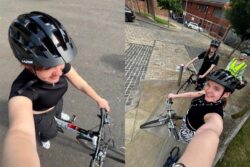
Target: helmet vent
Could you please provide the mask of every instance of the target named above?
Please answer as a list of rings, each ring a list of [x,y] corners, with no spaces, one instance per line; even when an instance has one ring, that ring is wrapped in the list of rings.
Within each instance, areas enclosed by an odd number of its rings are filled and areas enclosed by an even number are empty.
[[[42,41],[45,45],[52,55],[58,55],[56,48],[55,48],[53,43],[52,42],[48,37],[44,37],[42,40]]]
[[[30,22],[29,24],[28,22],[27,28],[32,32],[36,34],[38,33],[37,27],[34,23]]]
[[[59,42],[59,44],[65,51],[67,48],[67,47],[63,37],[61,34],[58,30],[54,30],[53,32]]]

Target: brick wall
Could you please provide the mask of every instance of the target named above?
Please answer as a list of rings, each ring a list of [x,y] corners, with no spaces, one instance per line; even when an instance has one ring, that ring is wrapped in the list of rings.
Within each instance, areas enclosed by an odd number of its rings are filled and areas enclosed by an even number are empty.
[[[148,11],[147,1],[148,1],[149,7],[149,11],[151,8],[150,4],[153,3],[154,8],[156,16],[157,15],[166,16],[164,17],[168,16],[168,12],[166,10],[162,10],[159,6],[158,8],[157,0],[129,0],[125,0],[125,3],[131,8],[137,12],[146,13],[152,13]]]
[[[190,21],[195,22],[201,25],[205,30],[209,32],[209,34],[217,38],[222,38],[227,31],[228,27],[229,29],[230,24],[228,20],[222,18],[218,18],[214,16],[214,11],[215,9],[219,9],[223,10],[223,7],[225,6],[213,6],[209,4],[206,4],[204,5],[208,7],[203,10],[200,10],[200,11],[197,9],[200,4],[201,6],[201,2],[188,2],[187,9],[187,14],[186,18]],[[184,10],[185,8],[185,0],[183,4]]]

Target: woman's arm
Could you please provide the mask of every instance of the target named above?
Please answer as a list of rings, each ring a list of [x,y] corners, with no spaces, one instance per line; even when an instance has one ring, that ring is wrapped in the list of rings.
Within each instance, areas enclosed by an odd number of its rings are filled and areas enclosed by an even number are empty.
[[[202,75],[201,74],[200,78],[203,78],[207,76],[207,74],[209,74],[213,69],[216,65],[214,64],[212,64],[208,70]]]
[[[9,110],[9,128],[6,135],[4,143],[3,156],[3,167],[39,167],[40,163],[37,151],[36,142],[35,130],[34,123],[32,108],[32,102],[28,98],[21,96],[17,96],[10,99],[8,104]]]
[[[187,92],[178,94],[174,94],[172,93],[168,94],[168,98],[173,98],[171,99],[183,97],[185,98],[188,97],[192,98],[199,97],[205,94],[205,92],[203,89],[202,91],[192,92]]]
[[[178,161],[184,164],[188,167],[211,167],[213,164],[214,159],[216,155],[219,142],[219,138],[221,133],[223,129],[223,121],[221,117],[218,114],[214,113],[210,113],[205,115],[204,120],[205,120],[205,124],[200,127],[191,141],[188,145],[185,151],[181,157]]]
[[[186,64],[185,63],[184,69],[185,69],[191,64],[199,58],[197,57],[196,57],[190,61]]]
[[[65,75],[74,87],[88,95],[90,97],[97,102],[97,103],[100,108],[104,108],[108,111],[110,111],[110,108],[108,103],[104,98],[100,97],[90,85],[81,77],[73,67],[71,67],[70,71],[67,73]]]

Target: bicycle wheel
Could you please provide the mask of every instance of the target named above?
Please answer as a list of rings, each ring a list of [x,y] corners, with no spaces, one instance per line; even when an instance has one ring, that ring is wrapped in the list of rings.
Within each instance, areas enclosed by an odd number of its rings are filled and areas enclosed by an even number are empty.
[[[123,150],[112,145],[108,145],[108,147],[106,157],[113,160],[121,163],[125,163],[125,154]],[[92,150],[90,151],[94,152],[96,147],[93,145],[91,141],[88,141],[84,139],[79,139],[79,138],[77,139],[79,143],[89,150]],[[97,163],[96,160],[95,163]]]
[[[109,146],[107,151],[107,155],[106,156],[111,159],[121,163],[125,164],[125,151],[124,149],[111,146]]]
[[[161,117],[162,118],[158,118],[158,119],[147,122],[141,125],[140,128],[142,129],[154,127],[161,126],[165,125],[167,121],[167,118]]]
[[[97,165],[96,160],[92,158],[90,162],[90,166],[88,167],[96,167]]]

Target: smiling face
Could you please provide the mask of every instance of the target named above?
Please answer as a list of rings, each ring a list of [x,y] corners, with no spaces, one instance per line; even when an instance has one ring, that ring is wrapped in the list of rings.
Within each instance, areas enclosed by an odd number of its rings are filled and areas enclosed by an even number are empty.
[[[53,84],[58,82],[60,78],[63,73],[64,72],[62,72],[65,66],[65,64],[60,64],[62,65],[58,65],[54,67],[43,69],[36,69],[35,72],[38,78],[43,81],[48,83]]]
[[[208,80],[204,88],[205,92],[205,100],[208,102],[214,102],[218,101],[222,97],[228,97],[229,95],[229,93],[227,92],[224,93],[225,88],[221,85],[213,81]]]

